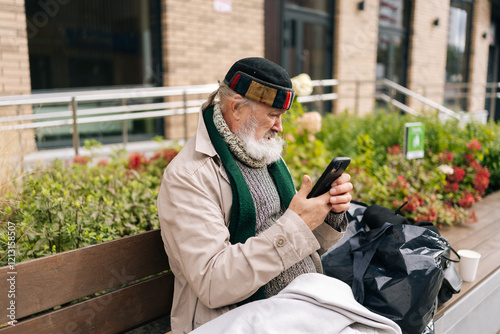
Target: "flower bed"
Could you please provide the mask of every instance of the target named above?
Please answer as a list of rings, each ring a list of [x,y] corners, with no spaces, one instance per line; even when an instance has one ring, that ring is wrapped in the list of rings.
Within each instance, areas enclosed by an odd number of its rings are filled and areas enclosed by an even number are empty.
[[[316,179],[334,156],[350,156],[352,160],[349,170],[354,186],[354,199],[371,204],[377,203],[395,209],[408,202],[401,212],[411,221],[427,220],[441,226],[475,221],[475,213],[467,209],[486,193],[500,189],[500,126],[491,124],[483,125],[472,123],[462,128],[452,121],[442,123],[432,116],[424,119],[380,112],[360,118],[347,114],[321,116],[317,113],[306,113],[297,101],[283,120],[285,137],[288,143],[283,155],[298,186],[305,172]],[[37,168],[16,187],[17,191],[6,195],[0,201],[0,246],[1,251],[0,265],[4,265],[9,244],[16,240],[17,262],[52,254],[158,228],[159,224],[156,209],[156,200],[164,168],[177,155],[178,149],[167,148],[149,157],[137,152],[128,156],[122,151],[103,159],[79,156],[68,162],[59,161]],[[425,122],[425,159],[407,161],[402,155],[404,123],[419,121]],[[15,239],[8,233],[7,221],[15,225]]]
[[[292,172],[296,185],[300,185],[301,176],[305,173],[317,178],[329,161],[336,156],[349,156],[353,160],[347,172],[351,174],[354,187],[354,199],[369,204],[377,204],[386,206],[395,210],[406,203],[401,212],[410,222],[423,221],[430,221],[439,226],[463,223],[472,223],[476,221],[475,211],[467,210],[487,193],[500,189],[500,125],[471,123],[463,127],[454,121],[441,122],[437,116],[430,115],[420,119],[416,117],[377,111],[370,115],[360,118],[346,113],[338,115],[327,115],[322,120],[321,131],[318,130],[316,116],[308,116],[300,104],[295,102],[285,121],[285,138],[289,139],[284,157]],[[406,160],[402,151],[404,144],[404,124],[417,121],[423,122],[425,127],[425,158],[416,160]]]

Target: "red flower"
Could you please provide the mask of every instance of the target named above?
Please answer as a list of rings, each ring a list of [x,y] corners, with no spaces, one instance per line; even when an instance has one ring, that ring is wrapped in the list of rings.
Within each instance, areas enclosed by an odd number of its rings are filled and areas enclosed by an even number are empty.
[[[445,191],[450,193],[457,192],[459,190],[459,186],[458,182],[451,182],[448,180],[447,179],[446,184]]]
[[[453,182],[457,182],[457,183],[462,181],[465,175],[465,170],[462,168],[457,166],[453,166],[454,173],[453,174],[448,176],[449,181]]]
[[[481,142],[476,139],[477,138],[473,138],[469,143],[466,143],[466,147],[471,151],[481,151]]]
[[[143,165],[147,163],[147,160],[145,156],[141,153],[131,153],[129,157],[129,169],[133,169],[136,170],[140,169]]]
[[[475,160],[474,155],[475,154],[464,154],[464,158],[469,166],[471,164],[478,163]]]
[[[88,156],[86,156],[76,155],[73,160],[73,163],[78,164],[85,165],[92,159]]]
[[[487,168],[485,168],[477,174],[473,182],[474,189],[481,195],[485,195],[484,194],[489,185],[490,179],[489,181],[490,174]]]
[[[408,188],[409,184],[409,183],[404,176],[399,175],[398,177],[398,181],[397,183],[400,187],[404,189]]]
[[[417,194],[412,197],[411,198],[409,201],[402,209],[403,210],[410,211],[408,212],[413,213],[417,211],[418,207],[424,204],[424,202],[422,198]],[[407,199],[406,197],[404,201],[406,201],[408,200],[408,196]]]
[[[469,192],[468,191],[464,191],[463,196],[462,198],[458,199],[459,205],[463,207],[464,208],[468,208],[472,206],[475,202],[474,196]]]
[[[97,165],[101,166],[105,166],[109,165],[109,162],[107,158],[103,158],[99,160],[97,164]]]
[[[439,161],[444,163],[451,162],[452,162],[454,157],[454,153],[446,150],[445,150],[439,154],[438,157]]]
[[[390,147],[387,147],[387,151],[389,155],[399,155],[401,153],[401,149],[399,145],[394,145]]]
[[[432,206],[428,209],[428,211],[422,214],[422,213],[417,214],[416,218],[415,216],[415,220],[416,222],[423,221],[427,221],[431,222],[436,220],[437,218],[437,213],[436,209]]]
[[[171,148],[168,148],[161,151],[161,155],[166,162],[171,162],[175,157],[178,153],[179,152],[175,149]]]

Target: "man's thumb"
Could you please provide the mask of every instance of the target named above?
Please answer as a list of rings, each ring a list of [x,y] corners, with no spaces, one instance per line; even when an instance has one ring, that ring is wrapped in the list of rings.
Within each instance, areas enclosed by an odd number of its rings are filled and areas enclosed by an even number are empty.
[[[298,192],[300,194],[304,197],[308,197],[306,196],[310,193],[312,186],[312,182],[311,178],[307,175],[304,175],[300,189]]]

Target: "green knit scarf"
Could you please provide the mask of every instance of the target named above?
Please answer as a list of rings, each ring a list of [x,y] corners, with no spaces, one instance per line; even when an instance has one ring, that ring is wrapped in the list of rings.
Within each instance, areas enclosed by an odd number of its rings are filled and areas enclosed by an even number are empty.
[[[244,243],[247,239],[256,235],[256,214],[254,202],[248,186],[233,156],[216,127],[213,120],[213,106],[210,106],[203,114],[205,124],[212,143],[220,158],[229,178],[232,191],[233,200],[230,217],[229,231],[231,244]],[[282,205],[287,209],[296,191],[288,169],[282,159],[279,160],[269,165],[268,170],[276,185]],[[256,293],[240,304],[244,304],[251,301],[265,298],[264,289],[261,287]]]

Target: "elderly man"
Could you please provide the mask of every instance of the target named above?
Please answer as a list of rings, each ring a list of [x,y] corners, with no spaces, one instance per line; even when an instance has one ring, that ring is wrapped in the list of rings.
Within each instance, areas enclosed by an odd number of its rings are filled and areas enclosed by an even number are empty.
[[[300,274],[322,271],[318,251],[326,250],[339,240],[347,222],[344,213],[349,207],[351,186],[349,174],[343,174],[323,196],[307,199],[312,183],[310,176],[304,176],[300,190],[296,192],[289,172],[281,157],[283,141],[278,135],[282,130],[281,116],[291,107],[294,94],[289,76],[279,65],[262,58],[246,58],[238,61],[230,68],[218,90],[212,94],[202,108],[197,132],[165,170],[157,203],[165,249],[175,278],[173,308],[171,314],[172,333],[186,333],[241,304],[275,295]]]

